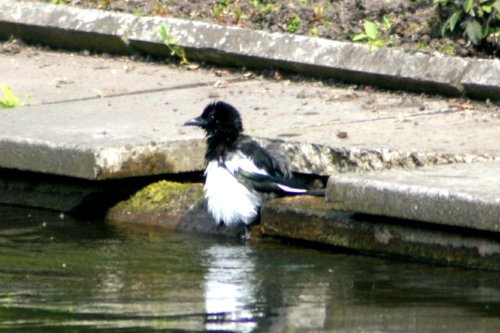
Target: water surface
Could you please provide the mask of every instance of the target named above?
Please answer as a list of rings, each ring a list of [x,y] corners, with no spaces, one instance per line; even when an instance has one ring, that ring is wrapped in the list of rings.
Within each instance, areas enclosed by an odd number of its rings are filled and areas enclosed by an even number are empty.
[[[54,212],[0,206],[0,332],[164,332],[179,331],[294,332],[494,332],[500,327],[500,274],[496,273],[415,263],[305,248],[273,241],[263,241],[251,244],[214,238],[204,238],[180,234],[107,226],[100,221],[78,221]]]

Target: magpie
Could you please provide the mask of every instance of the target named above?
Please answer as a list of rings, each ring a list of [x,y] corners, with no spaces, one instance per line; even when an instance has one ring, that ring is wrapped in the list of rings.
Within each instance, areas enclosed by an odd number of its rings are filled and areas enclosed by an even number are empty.
[[[208,210],[218,224],[233,227],[243,224],[247,226],[259,223],[260,211],[263,200],[270,194],[280,195],[278,196],[308,194],[308,190],[303,186],[296,184],[292,179],[286,163],[275,157],[269,152],[248,136],[243,134],[243,127],[240,113],[231,105],[221,100],[207,105],[201,115],[184,123],[185,126],[197,126],[203,129],[206,135],[207,145],[205,156],[205,177],[204,192]]]

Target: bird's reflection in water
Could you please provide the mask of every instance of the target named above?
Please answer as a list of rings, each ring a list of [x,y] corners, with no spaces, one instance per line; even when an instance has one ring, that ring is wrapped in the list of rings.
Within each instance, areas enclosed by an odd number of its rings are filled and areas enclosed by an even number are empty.
[[[257,325],[256,318],[263,316],[255,306],[259,303],[257,297],[260,283],[255,275],[255,260],[252,248],[234,244],[216,244],[206,250],[206,257],[208,269],[204,280],[205,294],[205,303],[207,316],[206,329],[213,330],[227,330],[243,332],[251,332]]]

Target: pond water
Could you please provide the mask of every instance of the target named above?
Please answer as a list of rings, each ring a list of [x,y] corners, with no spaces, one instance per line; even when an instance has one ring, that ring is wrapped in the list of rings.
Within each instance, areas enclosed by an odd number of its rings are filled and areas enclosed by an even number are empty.
[[[443,332],[494,332],[500,327],[500,274],[423,264],[299,247],[270,240],[250,243],[163,232],[107,226],[100,221],[78,221],[54,212],[0,206],[0,332],[175,332],[190,331],[281,332]]]

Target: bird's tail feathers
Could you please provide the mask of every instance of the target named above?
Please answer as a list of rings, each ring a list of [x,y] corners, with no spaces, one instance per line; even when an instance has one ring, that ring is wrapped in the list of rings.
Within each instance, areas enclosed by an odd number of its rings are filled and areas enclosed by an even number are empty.
[[[240,170],[235,176],[242,182],[260,191],[267,192],[273,192],[279,195],[309,195],[321,197],[325,196],[325,189],[312,189],[310,190],[288,179],[283,179],[266,175],[245,172]]]
[[[322,188],[324,189],[313,189],[307,190],[307,192],[303,194],[306,195],[307,195],[319,197],[325,197],[326,193],[326,189]]]
[[[298,195],[296,196],[303,195],[307,195],[320,197],[324,197],[325,195],[325,189],[314,189],[296,188],[280,184],[276,185],[284,192],[288,195]]]
[[[308,191],[306,190],[308,189],[295,187],[284,185],[284,184],[276,183],[276,186],[283,191],[292,194],[304,194]]]

